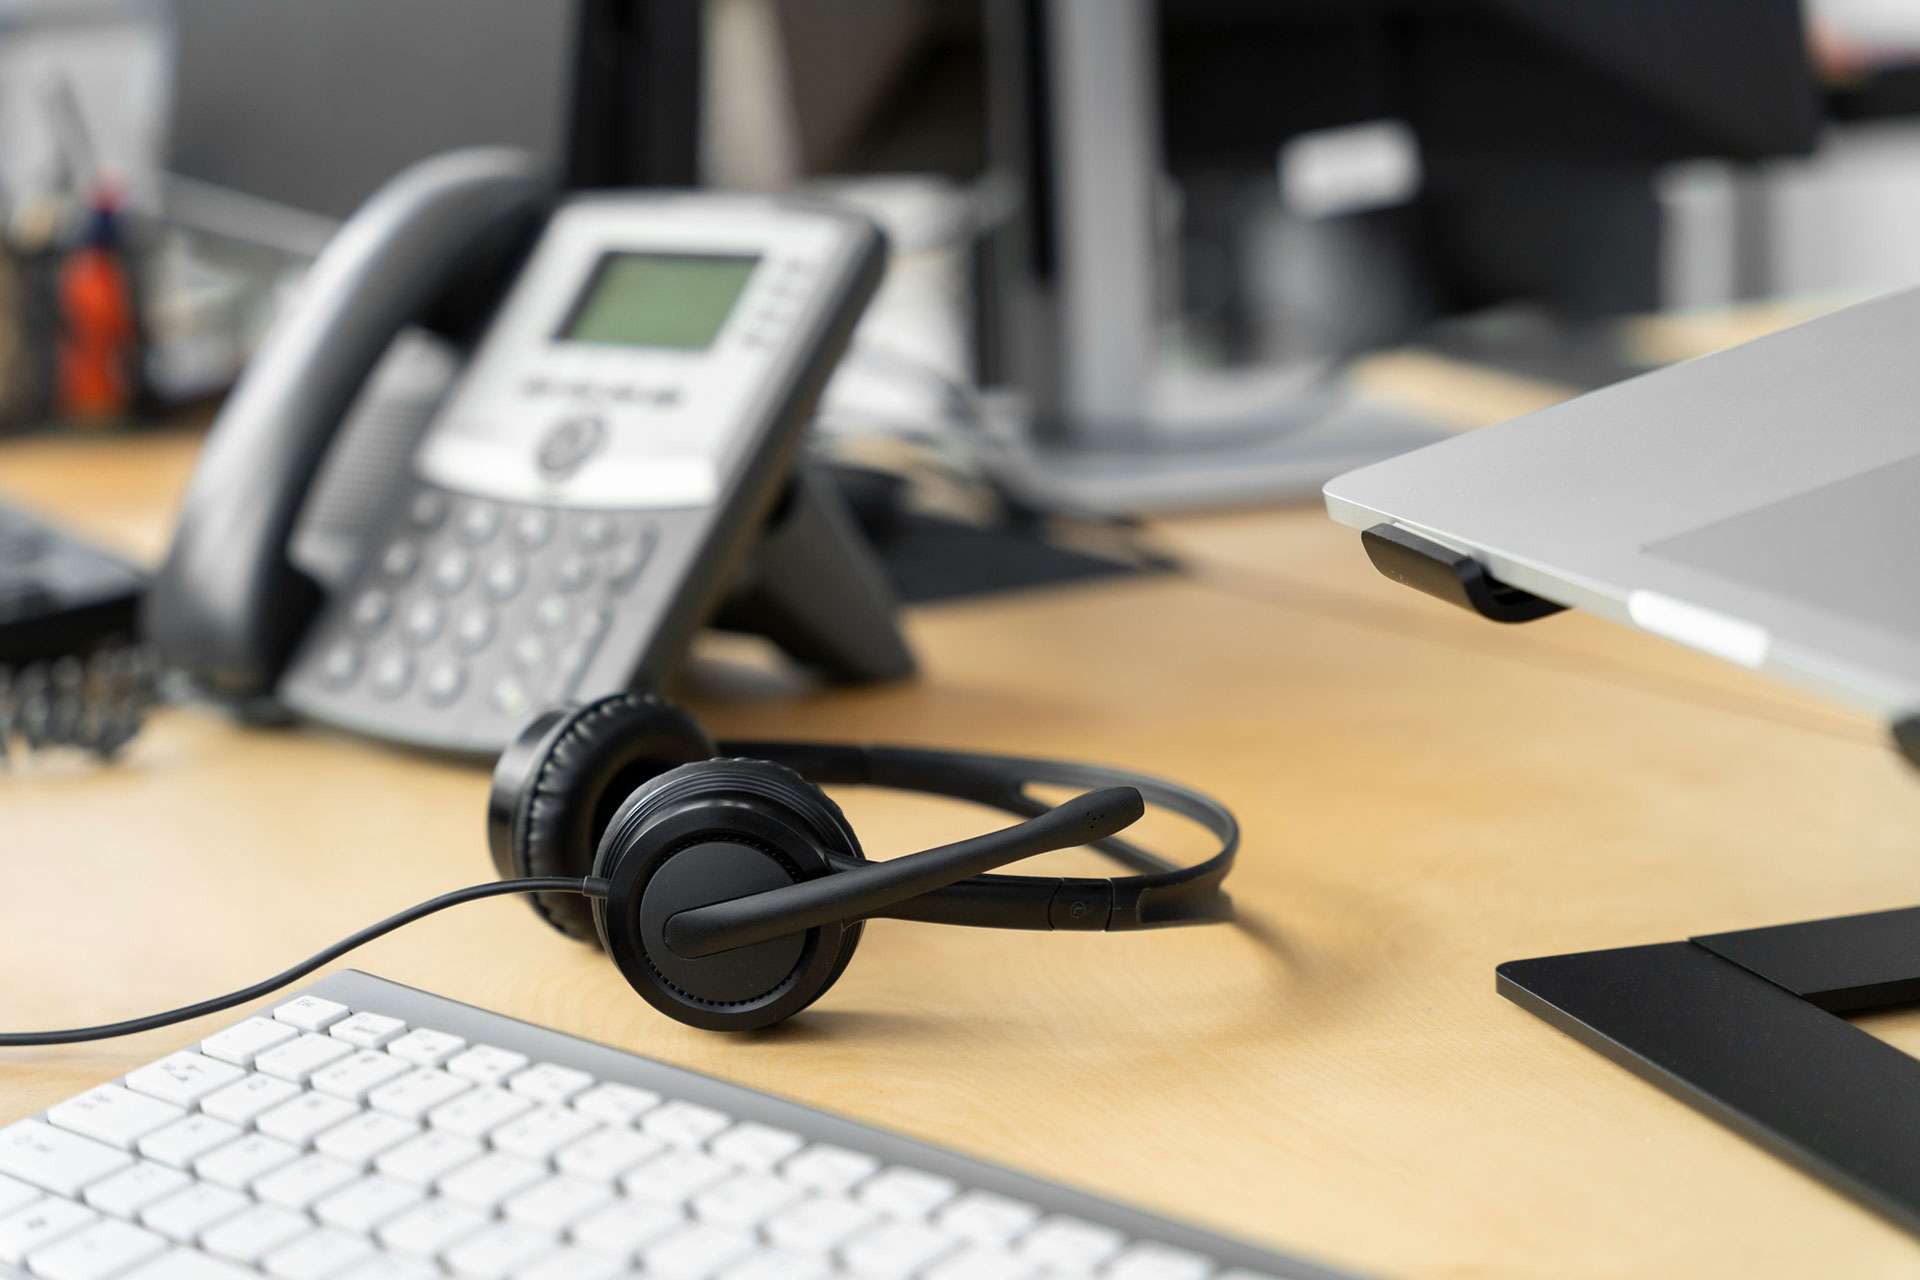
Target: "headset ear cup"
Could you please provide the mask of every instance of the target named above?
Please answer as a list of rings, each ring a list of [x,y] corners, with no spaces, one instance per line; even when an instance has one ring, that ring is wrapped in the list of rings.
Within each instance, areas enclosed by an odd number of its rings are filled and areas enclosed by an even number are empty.
[[[589,906],[604,948],[622,975],[650,1004],[681,1022],[711,1030],[753,1030],[770,1026],[804,1009],[826,992],[845,971],[857,947],[863,926],[858,920],[811,927],[791,955],[782,952],[781,939],[696,961],[674,955],[659,932],[676,911],[834,873],[834,860],[866,861],[857,838],[840,808],[820,788],[786,766],[758,759],[718,758],[665,772],[632,792],[616,811],[602,835],[592,874],[609,881],[611,894]]]
[[[535,720],[496,765],[489,835],[497,871],[508,876],[587,876],[590,872],[603,828],[630,793],[662,772],[714,755],[714,744],[686,712],[652,695],[625,692]],[[591,908],[585,899],[571,894],[539,894],[528,899],[543,919],[567,935],[584,941],[596,938]]]

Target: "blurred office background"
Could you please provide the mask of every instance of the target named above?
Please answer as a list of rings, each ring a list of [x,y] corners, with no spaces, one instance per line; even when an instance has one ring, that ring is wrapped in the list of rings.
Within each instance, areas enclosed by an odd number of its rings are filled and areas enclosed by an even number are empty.
[[[412,160],[461,144],[506,143],[543,154],[570,185],[687,184],[819,194],[858,202],[888,225],[896,249],[888,283],[822,411],[826,438],[855,458],[911,449],[954,474],[984,476],[1018,506],[1120,512],[1299,496],[1351,463],[1427,440],[1446,425],[1374,400],[1353,374],[1379,351],[1410,350],[1579,390],[1693,353],[1658,317],[1815,310],[1920,281],[1920,4],[1910,0],[1632,0],[1584,5],[1542,0],[674,0],[529,4],[513,0],[343,0],[301,5],[228,0],[0,0],[0,430],[115,429],[173,417],[220,395],[327,235],[381,182]],[[62,375],[61,344],[78,328],[129,354],[122,384],[87,386]]]

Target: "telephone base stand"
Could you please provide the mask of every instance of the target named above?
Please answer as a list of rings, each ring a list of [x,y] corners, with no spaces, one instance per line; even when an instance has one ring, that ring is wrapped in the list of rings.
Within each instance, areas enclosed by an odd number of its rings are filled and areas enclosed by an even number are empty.
[[[898,605],[873,550],[860,533],[837,488],[820,468],[803,464],[769,518],[759,543],[749,557],[745,580],[726,600],[709,624],[719,629],[763,635],[790,657],[833,680],[852,683],[897,679],[914,674],[917,664],[898,622]]]

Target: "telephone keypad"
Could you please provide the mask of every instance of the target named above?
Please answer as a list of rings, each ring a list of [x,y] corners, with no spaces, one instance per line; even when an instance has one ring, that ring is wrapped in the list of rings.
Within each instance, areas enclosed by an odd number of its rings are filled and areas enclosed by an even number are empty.
[[[397,708],[389,716],[414,706],[470,724],[521,720],[539,708],[570,698],[612,627],[617,602],[637,588],[658,543],[658,524],[636,513],[554,510],[441,495],[424,489],[407,501],[399,534],[380,544],[357,587],[347,593],[315,638],[319,685],[344,704],[372,699]]]

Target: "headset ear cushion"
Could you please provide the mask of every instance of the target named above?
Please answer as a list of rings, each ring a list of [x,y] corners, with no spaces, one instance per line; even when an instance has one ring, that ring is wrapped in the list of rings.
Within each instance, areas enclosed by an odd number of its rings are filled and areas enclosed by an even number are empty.
[[[716,747],[691,716],[672,704],[647,694],[627,693],[606,697],[573,709],[543,730],[544,748],[528,765],[513,804],[506,875],[584,877],[590,873],[600,836],[611,816],[634,790],[657,775],[684,764],[712,758]],[[574,894],[537,894],[528,899],[543,919],[567,935],[585,941],[597,937],[589,901]],[[500,862],[500,833],[494,833],[495,859]]]

